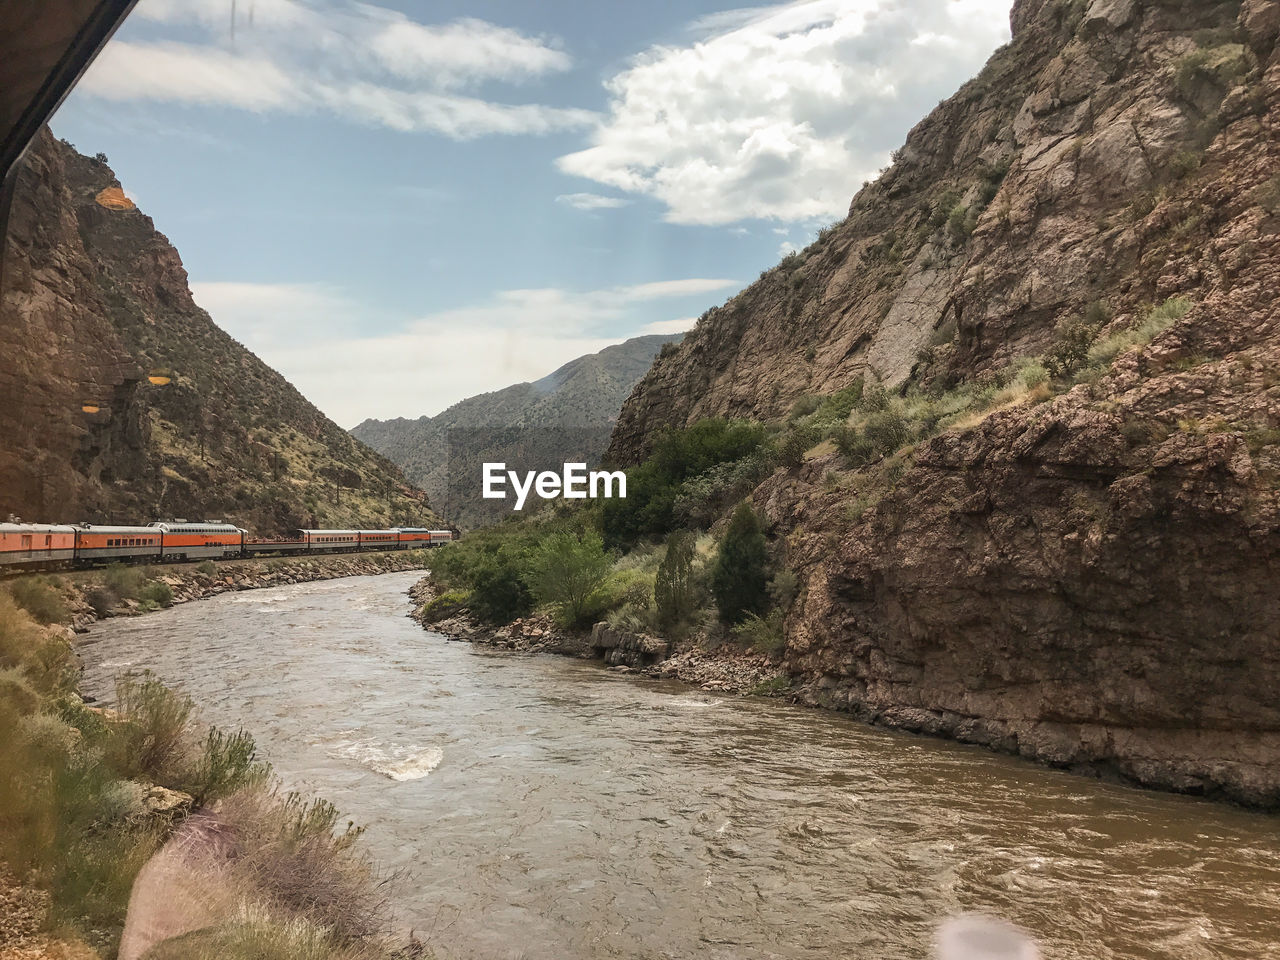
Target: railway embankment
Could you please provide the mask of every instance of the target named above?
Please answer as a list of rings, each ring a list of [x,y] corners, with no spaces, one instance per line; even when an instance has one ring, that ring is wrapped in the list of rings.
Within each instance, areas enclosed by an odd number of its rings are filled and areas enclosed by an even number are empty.
[[[63,624],[76,633],[84,633],[97,620],[120,616],[135,616],[179,604],[197,601],[225,593],[356,576],[368,576],[425,568],[427,553],[423,550],[209,561],[196,564],[174,564],[150,566],[116,566],[57,574],[35,574],[10,580],[9,589],[16,602],[44,624]]]

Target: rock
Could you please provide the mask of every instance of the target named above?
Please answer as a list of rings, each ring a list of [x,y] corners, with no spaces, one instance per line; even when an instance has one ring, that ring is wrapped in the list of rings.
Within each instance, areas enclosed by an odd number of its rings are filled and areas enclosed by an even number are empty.
[[[154,816],[173,819],[183,816],[190,812],[194,804],[194,798],[189,794],[155,785],[148,787],[143,797],[143,804],[148,813]]]
[[[1280,807],[1280,473],[1280,336],[1274,296],[1280,285],[1280,231],[1274,178],[1280,167],[1280,4],[1273,0],[1168,4],[1099,0],[1086,4],[1018,0],[1013,10],[1014,38],[977,79],[915,126],[894,165],[852,199],[848,216],[809,249],[707,313],[678,347],[656,361],[620,412],[608,459],[625,466],[642,460],[659,430],[715,416],[782,422],[802,396],[826,395],[870,377],[926,391],[979,382],[1049,348],[1059,327],[1104,303],[1117,321],[1143,322],[1155,304],[1177,295],[1191,305],[1183,318],[1044,403],[1029,395],[918,442],[890,478],[884,465],[854,472],[836,456],[815,452],[800,468],[775,470],[751,495],[803,589],[787,619],[785,651],[764,677],[792,674],[797,697],[872,721],[977,742],[1071,768],[1101,771],[1153,786],[1215,794],[1259,806]],[[701,684],[746,683],[737,653],[724,650],[720,670],[683,651],[663,671]],[[625,639],[601,628],[590,641],[609,661],[619,663]],[[1258,67],[1229,42],[1237,18]],[[942,199],[963,217],[940,227],[932,220]]]

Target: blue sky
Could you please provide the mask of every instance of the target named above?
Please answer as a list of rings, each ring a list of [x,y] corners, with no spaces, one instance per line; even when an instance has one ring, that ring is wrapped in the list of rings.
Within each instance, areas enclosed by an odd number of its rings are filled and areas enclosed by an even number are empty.
[[[465,396],[542,376],[566,360],[640,333],[679,331],[844,213],[854,192],[883,167],[910,127],[972,74],[1008,36],[1008,0],[819,0],[746,8],[702,0],[680,3],[483,0],[422,3],[333,0],[143,0],[55,117],[54,130],[86,153],[106,152],[125,189],[179,249],[198,302],[344,427],[366,418],[433,414]]]

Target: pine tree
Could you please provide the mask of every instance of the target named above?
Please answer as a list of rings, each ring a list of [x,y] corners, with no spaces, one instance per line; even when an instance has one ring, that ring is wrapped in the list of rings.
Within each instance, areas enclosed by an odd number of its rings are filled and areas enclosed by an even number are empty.
[[[711,589],[722,621],[727,624],[737,624],[749,614],[762,614],[768,605],[767,582],[767,544],[758,518],[749,504],[743,503],[736,510],[720,546],[711,579]]]

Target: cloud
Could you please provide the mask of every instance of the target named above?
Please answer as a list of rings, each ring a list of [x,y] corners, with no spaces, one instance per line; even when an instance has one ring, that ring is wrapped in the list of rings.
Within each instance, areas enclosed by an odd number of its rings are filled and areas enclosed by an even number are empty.
[[[590,136],[590,147],[558,159],[561,171],[631,193],[654,197],[667,206],[666,220],[683,224],[723,224],[751,218],[801,221],[841,216],[857,187],[887,163],[891,149],[901,143],[910,124],[975,72],[991,51],[1008,37],[1008,0],[805,0],[787,5],[730,11],[696,22],[692,29],[707,36],[687,46],[657,46],[643,53],[605,84],[611,98],[608,116]]]
[[[799,249],[794,243],[788,240],[784,240],[779,246],[778,251],[779,258],[788,256],[789,254],[796,253]]]
[[[670,320],[652,322],[641,328],[641,334],[674,334],[683,333],[693,329],[697,322],[697,317],[686,317]]]
[[[649,321],[633,315],[663,302],[695,297],[739,285],[738,281],[713,278],[684,278],[584,291],[538,288],[501,291],[483,303],[434,313],[406,322],[371,315],[355,299],[337,288],[314,284],[215,282],[192,282],[194,298],[219,324],[273,366],[338,423],[348,427],[364,419],[433,414],[463,398],[518,382],[537,380],[568,361],[640,333],[674,333],[692,328],[695,319]],[[372,334],[368,330],[379,327],[392,329]]]
[[[580,210],[588,211],[600,209],[619,208],[629,205],[632,201],[625,198],[608,197],[592,193],[573,193],[557,196],[556,201]]]
[[[117,39],[108,44],[78,87],[84,94],[112,101],[148,100],[284,113],[328,112],[353,121],[386,126],[396,130],[437,133],[460,140],[490,134],[537,134],[592,125],[598,117],[590,111],[537,104],[503,104],[459,92],[468,87],[491,82],[519,83],[571,68],[571,58],[555,42],[468,17],[440,25],[421,24],[395,11],[365,3],[337,2],[313,5],[281,0],[256,0],[252,20],[232,20],[224,0],[143,0],[134,16],[204,34],[199,41]]]

